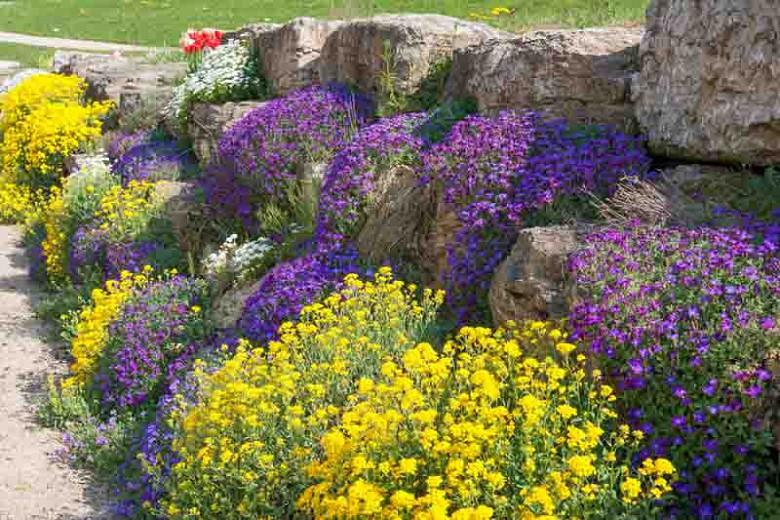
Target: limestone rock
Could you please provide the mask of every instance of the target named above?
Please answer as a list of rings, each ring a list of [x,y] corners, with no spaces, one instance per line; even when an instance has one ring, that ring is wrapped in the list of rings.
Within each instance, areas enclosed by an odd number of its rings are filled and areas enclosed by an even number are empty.
[[[182,62],[166,63],[151,63],[141,58],[124,56],[116,54],[108,55],[66,51],[56,51],[53,60],[52,71],[63,74],[74,74],[83,78],[87,84],[87,97],[96,100],[113,100],[119,107],[122,93],[135,93],[139,96],[157,97],[162,96],[170,96],[175,83],[185,75],[187,64]]]
[[[447,98],[472,98],[476,100],[480,111],[492,112],[501,109],[533,109],[553,117],[563,117],[577,121],[616,124],[625,129],[633,128],[633,112],[629,91],[631,74],[638,70],[637,53],[642,31],[635,28],[595,28],[580,30],[545,30],[532,32],[511,40],[496,40],[456,51],[446,91]]]
[[[318,73],[320,54],[326,40],[343,22],[331,21],[303,17],[294,19],[281,27],[268,31],[261,31],[254,41],[260,57],[263,72],[273,95],[280,96],[294,89],[320,82]]]
[[[519,321],[527,319],[547,320],[566,317],[574,293],[573,286],[567,275],[567,259],[578,247],[580,232],[572,226],[553,226],[522,229],[510,254],[495,272],[489,294],[489,302],[494,322],[498,326],[510,320]]]
[[[188,131],[194,153],[201,163],[205,164],[216,154],[219,140],[227,129],[249,111],[263,104],[259,101],[247,101],[243,102],[230,102],[222,104],[200,103],[193,104],[188,124]]]
[[[386,15],[350,21],[339,27],[328,39],[324,46],[320,60],[320,78],[323,83],[338,82],[355,85],[366,92],[376,92],[378,79],[389,67],[397,94],[411,94],[417,91],[423,81],[432,71],[434,66],[452,56],[453,50],[507,35],[486,25],[440,15],[424,14],[409,15]],[[386,46],[393,50],[387,57]]]
[[[232,40],[238,40],[247,42],[256,50],[260,50],[257,46],[260,38],[267,33],[278,29],[283,26],[281,24],[260,22],[246,25],[233,31],[227,31],[223,32],[222,42],[226,42]]]
[[[245,306],[245,302],[256,292],[262,280],[259,280],[251,284],[239,287],[231,288],[215,299],[211,317],[216,326],[223,329],[233,327],[241,317]]]
[[[693,2],[686,0],[653,0],[647,11],[647,28],[640,47],[640,73],[635,94],[637,118],[653,153],[667,157],[739,164],[767,165],[780,162],[780,32],[780,8],[776,0],[704,0]]]
[[[367,218],[357,238],[357,247],[361,255],[375,262],[381,262],[391,258],[406,258],[412,260],[420,258],[422,242],[427,234],[427,227],[433,216],[433,207],[430,187],[420,186],[418,176],[414,170],[407,166],[397,166],[382,173],[375,184],[376,190],[372,197],[374,201],[367,212]]]
[[[155,185],[156,195],[163,205],[165,217],[170,221],[174,235],[178,241],[180,249],[186,254],[194,252],[192,245],[197,242],[195,235],[196,231],[193,222],[197,222],[202,213],[200,203],[198,199],[199,188],[196,181],[157,181]]]

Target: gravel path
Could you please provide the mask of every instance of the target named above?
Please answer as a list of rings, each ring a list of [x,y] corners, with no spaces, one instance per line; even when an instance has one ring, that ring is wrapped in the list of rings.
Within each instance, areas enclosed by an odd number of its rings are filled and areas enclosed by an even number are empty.
[[[33,316],[32,304],[36,296],[35,286],[27,278],[26,259],[21,248],[18,229],[8,226],[0,226],[0,520],[87,520],[108,518],[102,511],[99,494],[89,488],[82,476],[53,461],[52,454],[59,446],[58,433],[38,427],[34,421],[34,401],[44,393],[47,373],[53,370],[62,370],[63,363],[52,356],[52,347],[43,342],[46,332],[42,324]]]
[[[73,50],[92,52],[140,52],[152,50],[148,47],[108,42],[104,42],[89,40],[83,40],[40,36],[0,31],[0,42],[21,44],[31,46]]]

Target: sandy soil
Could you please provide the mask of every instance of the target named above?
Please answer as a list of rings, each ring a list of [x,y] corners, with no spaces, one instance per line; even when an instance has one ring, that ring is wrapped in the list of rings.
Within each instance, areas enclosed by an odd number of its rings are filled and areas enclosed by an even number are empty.
[[[34,317],[32,309],[37,290],[27,277],[26,259],[19,242],[19,231],[13,227],[0,225],[0,520],[66,519],[71,520],[106,519],[104,495],[90,486],[83,476],[57,462],[54,453],[60,446],[58,433],[42,428],[35,423],[34,404],[45,392],[47,374],[51,371],[62,371],[64,363],[52,355],[54,347],[44,342],[46,332],[42,323]]]

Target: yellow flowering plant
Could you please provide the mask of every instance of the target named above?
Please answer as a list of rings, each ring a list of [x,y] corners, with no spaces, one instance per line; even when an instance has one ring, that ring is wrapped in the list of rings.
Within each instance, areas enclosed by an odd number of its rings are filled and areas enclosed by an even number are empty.
[[[122,240],[130,237],[135,238],[147,231],[152,220],[160,216],[162,209],[162,202],[155,189],[155,183],[146,181],[140,181],[132,180],[127,186],[115,185],[108,190],[100,201],[96,216],[101,230],[107,232],[111,238]]]
[[[93,103],[85,106],[75,103],[65,103],[54,102],[43,104],[33,110],[24,118],[4,131],[0,145],[0,171],[4,180],[37,188],[46,188],[55,183],[63,173],[64,165],[66,159],[100,137],[102,128],[102,119],[110,109],[111,103]]]
[[[63,282],[67,277],[67,267],[69,240],[76,228],[95,219],[110,191],[120,189],[118,179],[112,174],[104,157],[97,155],[85,159],[78,171],[62,180],[62,188],[56,187],[51,188],[48,199],[39,216],[39,224],[43,231],[42,248],[47,275],[49,282]]]
[[[552,520],[558,518],[654,518],[654,502],[668,492],[676,470],[666,459],[645,460],[637,473],[622,464],[641,435],[626,427],[614,428],[613,391],[599,376],[585,373],[584,356],[571,357],[576,345],[566,342],[563,332],[543,322],[533,322],[516,331],[464,326],[439,352],[426,342],[409,349],[398,359],[384,362],[379,378],[359,380],[357,391],[348,398],[339,422],[321,437],[323,457],[307,466],[308,475],[316,481],[298,499],[299,508],[318,518],[362,518],[469,519],[508,518]],[[538,360],[525,352],[558,352]]]
[[[77,76],[68,76],[56,74],[37,74],[29,77],[5,93],[0,94],[0,135],[28,116],[36,109],[42,105],[48,103],[80,104],[86,89],[85,81]]]
[[[90,383],[103,351],[109,340],[108,330],[111,323],[118,315],[123,305],[137,290],[150,282],[152,273],[152,268],[146,265],[141,273],[122,272],[118,280],[108,280],[103,287],[94,289],[91,294],[91,303],[83,308],[78,314],[73,330],[73,334],[70,347],[73,360],[71,367],[71,375],[63,381],[63,388],[81,388]]]
[[[35,191],[26,186],[19,185],[11,182],[4,182],[0,180],[0,224],[4,224],[23,223],[32,215],[34,219],[35,210],[43,205],[45,197],[41,191]]]
[[[356,390],[359,381],[376,377],[388,356],[396,356],[428,335],[443,295],[426,289],[419,298],[416,286],[394,280],[389,269],[383,267],[372,280],[364,281],[353,275],[346,277],[344,289],[302,310],[297,321],[283,324],[279,331],[279,341],[271,341],[267,346],[252,348],[245,343],[239,346],[236,354],[213,374],[195,367],[201,390],[198,402],[174,415],[175,433],[173,447],[179,459],[166,483],[168,493],[162,503],[163,514],[171,518],[287,518],[293,515],[297,497],[312,481],[304,470],[319,453],[319,439],[336,421],[347,396]]]

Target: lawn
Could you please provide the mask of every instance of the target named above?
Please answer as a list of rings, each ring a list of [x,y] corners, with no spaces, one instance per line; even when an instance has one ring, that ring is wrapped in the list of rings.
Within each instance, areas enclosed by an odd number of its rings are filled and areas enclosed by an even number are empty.
[[[0,2],[0,30],[41,35],[123,42],[158,46],[176,44],[181,32],[188,27],[212,26],[222,28],[233,28],[249,22],[266,21],[282,22],[297,16],[330,17],[347,17],[368,15],[383,12],[434,12],[467,18],[486,15],[492,23],[506,29],[521,30],[531,27],[548,26],[578,27],[641,22],[648,0],[351,0],[226,0],[219,2],[203,0],[18,0],[11,2]],[[490,17],[490,9],[501,6],[509,8],[514,13]]]

